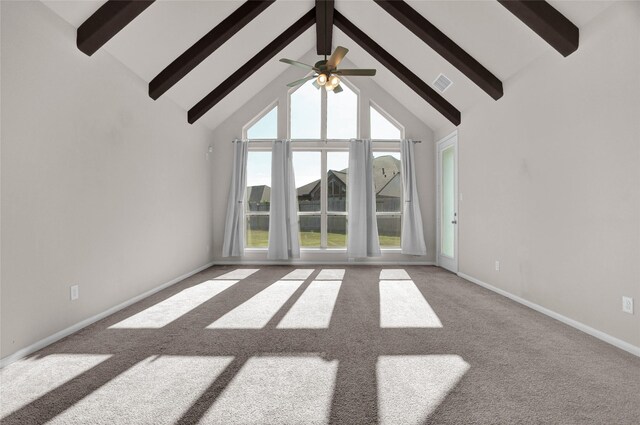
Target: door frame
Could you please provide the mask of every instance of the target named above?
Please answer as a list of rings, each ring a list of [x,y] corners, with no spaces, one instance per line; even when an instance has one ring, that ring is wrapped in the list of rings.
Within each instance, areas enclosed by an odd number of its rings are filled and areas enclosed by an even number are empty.
[[[459,202],[459,193],[458,146],[458,130],[455,131],[436,142],[435,147],[436,171],[436,230],[437,237],[436,244],[436,265],[444,268],[454,273],[458,273],[459,253],[458,247],[459,231],[459,222],[460,218],[458,200]],[[454,258],[441,258],[441,157],[442,149],[453,145],[454,151],[454,162],[455,166],[454,185],[454,207],[458,224],[455,225],[454,238]]]

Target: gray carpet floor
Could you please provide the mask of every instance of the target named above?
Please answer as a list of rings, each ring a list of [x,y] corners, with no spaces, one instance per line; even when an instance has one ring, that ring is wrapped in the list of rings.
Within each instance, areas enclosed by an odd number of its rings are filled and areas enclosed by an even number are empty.
[[[2,424],[325,424],[640,424],[640,359],[436,267],[413,266],[381,276],[382,267],[362,266],[335,267],[305,266],[306,272],[285,266],[246,267],[260,270],[235,273],[238,267],[211,267],[3,369],[0,374],[0,415]],[[343,273],[322,269],[345,269]]]

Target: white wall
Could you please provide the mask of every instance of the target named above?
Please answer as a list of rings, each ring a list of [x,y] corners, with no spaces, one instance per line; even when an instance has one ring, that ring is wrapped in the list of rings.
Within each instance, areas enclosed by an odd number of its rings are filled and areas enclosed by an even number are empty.
[[[637,346],[640,346],[640,180],[640,2],[626,2],[612,6],[581,30],[580,48],[566,59],[553,51],[533,63],[524,71],[505,83],[505,96],[496,102],[489,102],[463,114],[462,124],[459,128],[459,186],[464,199],[460,203],[460,272],[471,276]],[[621,312],[622,295],[635,297],[636,313],[631,315]],[[494,260],[501,260],[501,271],[494,271]]]
[[[9,2],[1,1],[2,92],[1,167],[2,190],[1,353],[2,357],[207,263],[210,259],[212,201],[209,163],[205,156],[211,133],[202,126],[186,124],[186,112],[164,99],[155,102],[148,97],[146,84],[108,54],[100,51],[89,58],[75,47],[75,29],[39,2]],[[80,299],[72,302],[68,299],[71,284],[80,284]]]
[[[363,114],[363,106],[368,107],[370,99],[403,124],[405,128],[405,137],[423,141],[415,147],[416,161],[416,175],[419,182],[419,194],[424,226],[424,232],[428,252],[427,256],[409,256],[398,253],[388,253],[383,257],[369,259],[362,262],[435,262],[435,172],[433,134],[432,130],[387,93],[370,78],[355,77],[348,80],[360,90],[361,117],[360,122],[363,137],[369,137],[368,114]],[[286,138],[287,84],[304,76],[304,70],[292,67],[288,68],[283,64],[284,72],[273,81],[267,83],[262,91],[214,130],[214,196],[218,201],[214,206],[214,236],[213,255],[219,262],[228,261],[237,262],[241,259],[221,259],[226,210],[226,201],[228,196],[233,157],[231,140],[242,137],[242,127],[275,100],[279,100],[279,137]],[[346,252],[315,252],[302,250],[300,261],[309,262],[326,262],[347,261]],[[248,252],[242,262],[266,261],[266,252]],[[313,63],[318,59],[313,50],[299,60],[306,63]],[[342,65],[347,68],[355,67],[346,58]]]

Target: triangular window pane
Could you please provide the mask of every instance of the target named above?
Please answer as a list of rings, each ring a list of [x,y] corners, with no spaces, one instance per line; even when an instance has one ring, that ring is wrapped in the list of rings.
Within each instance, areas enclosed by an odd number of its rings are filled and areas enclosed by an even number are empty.
[[[247,131],[247,139],[277,139],[277,106],[276,106],[268,112],[261,118],[250,127]]]
[[[398,139],[402,138],[401,130],[372,106],[370,108],[371,136],[371,138],[377,140]]]

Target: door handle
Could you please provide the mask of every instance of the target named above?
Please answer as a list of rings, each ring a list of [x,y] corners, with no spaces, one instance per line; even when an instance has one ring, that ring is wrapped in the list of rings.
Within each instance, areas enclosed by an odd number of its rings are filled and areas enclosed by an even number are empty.
[[[457,224],[457,220],[454,220],[450,222],[453,224]]]

